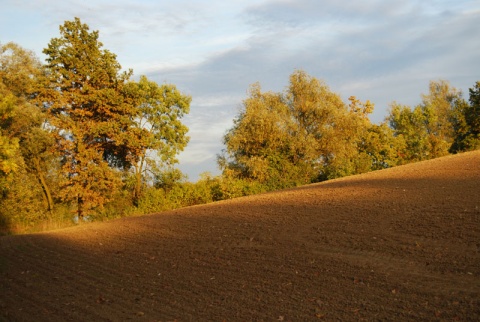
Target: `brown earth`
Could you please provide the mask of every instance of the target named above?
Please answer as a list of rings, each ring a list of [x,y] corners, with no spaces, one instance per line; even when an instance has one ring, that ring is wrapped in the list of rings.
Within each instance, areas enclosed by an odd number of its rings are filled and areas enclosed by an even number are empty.
[[[477,151],[288,190],[182,209],[159,214],[84,225],[54,232],[0,237],[0,321],[120,321],[127,320],[150,321],[253,321],[378,320],[480,320],[480,151]]]

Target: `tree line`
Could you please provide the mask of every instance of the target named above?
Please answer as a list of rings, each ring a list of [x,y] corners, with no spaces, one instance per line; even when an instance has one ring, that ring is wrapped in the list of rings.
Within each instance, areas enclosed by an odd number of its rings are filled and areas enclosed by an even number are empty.
[[[302,71],[295,71],[290,77],[289,85],[283,93],[262,92],[260,84],[251,85],[249,96],[243,103],[243,108],[234,121],[234,125],[224,137],[225,150],[217,159],[224,175],[260,182],[270,189],[276,189],[311,183],[429,159],[480,148],[480,81],[469,90],[470,97],[468,103],[463,97],[462,93],[444,80],[430,82],[428,94],[422,95],[422,102],[413,108],[393,102],[386,118],[381,124],[371,124],[368,115],[373,112],[374,106],[370,101],[362,102],[352,95],[347,104],[323,82]]]
[[[189,112],[191,97],[182,93],[172,84],[158,84],[143,76],[137,81],[132,80],[132,70],[123,71],[114,54],[103,48],[98,31],[92,31],[77,18],[60,26],[60,37],[52,39],[43,52],[47,58],[43,65],[32,52],[14,43],[0,45],[0,233],[59,227],[77,221],[100,220],[122,216],[148,213],[296,186],[442,156],[451,153],[478,149],[480,145],[480,81],[469,90],[469,101],[446,81],[431,81],[428,94],[422,96],[422,102],[413,108],[393,102],[384,123],[371,124],[369,116],[375,106],[369,101],[363,102],[351,95],[347,104],[323,82],[302,71],[295,71],[290,77],[289,85],[284,92],[262,92],[260,84],[252,85],[233,126],[224,136],[224,149],[217,159],[222,174],[215,177],[205,172],[197,183],[188,182],[175,166],[178,162],[176,157],[189,143],[188,130],[181,118]]]

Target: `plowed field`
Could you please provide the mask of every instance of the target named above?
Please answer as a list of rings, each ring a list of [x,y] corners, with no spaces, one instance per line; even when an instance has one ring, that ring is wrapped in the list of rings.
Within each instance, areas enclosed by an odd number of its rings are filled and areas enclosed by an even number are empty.
[[[157,214],[102,223],[85,224],[73,228],[38,234],[0,237],[0,320],[14,321],[215,321],[416,320],[463,320],[480,321],[480,151],[477,151],[297,188]]]

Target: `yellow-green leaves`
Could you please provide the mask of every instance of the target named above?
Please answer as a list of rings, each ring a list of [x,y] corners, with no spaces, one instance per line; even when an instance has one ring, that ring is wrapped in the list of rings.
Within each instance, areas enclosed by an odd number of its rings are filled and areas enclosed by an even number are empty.
[[[256,84],[251,87],[249,97],[243,103],[244,109],[234,121],[234,127],[223,137],[226,147],[225,154],[217,159],[225,173],[235,173],[237,177],[256,180],[274,189],[355,173],[357,169],[355,162],[359,147],[360,138],[370,124],[366,115],[373,109],[373,104],[368,102],[364,104],[352,97],[351,111],[345,105],[338,94],[331,92],[327,85],[302,71],[296,71],[290,77],[290,84],[284,93],[261,92],[260,85]]]
[[[394,131],[395,136],[405,142],[405,149],[399,152],[401,163],[405,163],[412,162],[434,158],[446,155],[449,151],[454,152],[468,149],[462,142],[465,135],[470,127],[466,124],[465,113],[469,108],[469,106],[462,97],[462,93],[453,87],[446,81],[441,80],[439,81],[431,81],[429,87],[429,93],[422,96],[422,103],[416,106],[413,110],[409,107],[400,105],[396,103],[392,104],[387,120]]]
[[[186,145],[189,139],[187,135],[188,129],[181,121],[182,117],[189,112],[191,97],[183,94],[173,85],[169,84],[160,85],[150,80],[145,76],[141,76],[139,82],[129,82],[124,88],[125,97],[129,105],[134,109],[126,143],[127,159],[131,164],[135,175],[134,199],[138,201],[146,181],[154,181],[161,176],[162,169],[168,169],[177,162],[176,156]]]
[[[474,86],[468,90],[470,95],[469,100],[470,104],[463,100],[456,100],[454,104],[454,108],[451,119],[453,125],[454,137],[454,142],[450,148],[450,152],[455,153],[463,151],[475,150],[480,148],[480,81],[477,81]]]
[[[5,136],[0,135],[0,174],[7,175],[17,170],[18,166],[14,157],[19,147],[18,139],[11,139]]]

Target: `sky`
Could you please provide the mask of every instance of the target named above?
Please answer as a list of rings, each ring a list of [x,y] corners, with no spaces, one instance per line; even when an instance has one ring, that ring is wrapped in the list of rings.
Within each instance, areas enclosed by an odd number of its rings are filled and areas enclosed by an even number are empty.
[[[298,68],[323,81],[346,102],[353,95],[363,101],[369,100],[375,104],[375,109],[370,118],[375,124],[383,121],[392,102],[413,106],[421,103],[421,93],[427,94],[429,81],[442,79],[463,92],[468,100],[468,91],[480,78],[480,0],[364,0],[360,1],[334,0],[170,0],[0,0],[0,43],[14,42],[35,52],[42,62],[46,59],[42,52],[52,38],[59,37],[59,26],[77,16],[93,30],[98,30],[104,47],[115,54],[123,69],[134,69],[134,80],[143,75],[160,84],[166,83],[175,84],[180,91],[192,97],[190,112],[182,121],[189,127],[190,143],[179,156],[179,167],[191,181],[196,181],[202,172],[220,174],[215,158],[223,149],[223,136],[232,125],[242,106],[242,101],[247,98],[249,86],[259,81],[264,91],[283,92],[288,84],[288,77]]]

